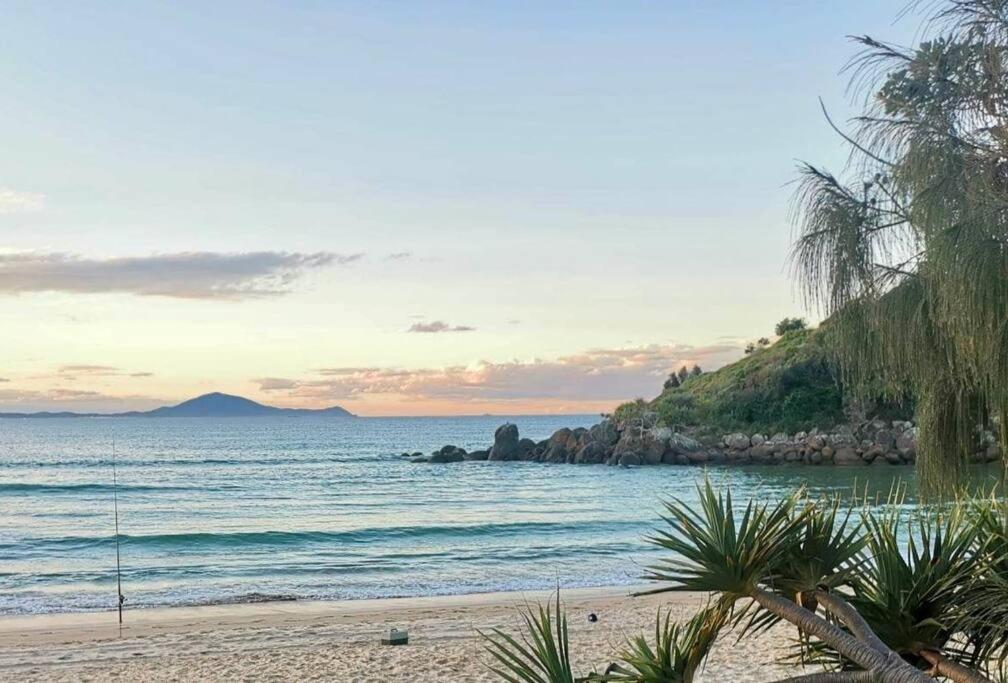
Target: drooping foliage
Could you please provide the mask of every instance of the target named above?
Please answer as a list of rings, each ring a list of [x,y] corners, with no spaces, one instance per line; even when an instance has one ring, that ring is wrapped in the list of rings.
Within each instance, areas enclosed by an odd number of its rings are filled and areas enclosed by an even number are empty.
[[[810,164],[803,167],[794,213],[799,232],[793,255],[794,270],[810,301],[831,318],[827,326],[848,388],[898,399],[908,392],[916,399],[920,432],[916,457],[922,486],[937,491],[959,480],[976,442],[977,429],[999,419],[1002,454],[1008,415],[1008,0],[957,0],[940,5],[926,26],[928,36],[913,50],[862,37],[855,39],[864,50],[851,64],[853,89],[866,95],[864,108],[850,133],[840,133],[851,146],[852,163],[843,179]]]

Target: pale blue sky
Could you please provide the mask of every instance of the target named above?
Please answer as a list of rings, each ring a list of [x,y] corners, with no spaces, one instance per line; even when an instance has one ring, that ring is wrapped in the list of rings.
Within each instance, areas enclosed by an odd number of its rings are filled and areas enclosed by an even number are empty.
[[[35,282],[0,293],[0,314],[15,327],[4,343],[0,406],[143,404],[216,387],[280,402],[347,402],[362,412],[437,412],[431,387],[382,393],[373,386],[318,385],[318,368],[440,369],[540,360],[547,366],[590,350],[662,347],[660,365],[701,358],[723,363],[733,352],[706,348],[766,334],[781,316],[802,312],[786,273],[788,201],[797,158],[839,167],[845,153],[819,112],[819,95],[841,120],[851,111],[840,70],[855,50],[844,36],[859,32],[910,43],[921,21],[915,15],[894,23],[905,2],[400,2],[346,3],[10,2],[0,7],[0,251],[33,253],[46,269],[8,276]],[[66,268],[54,252],[89,261],[86,279],[123,277],[103,270],[109,259],[195,252],[234,254],[258,251],[363,255],[345,265],[291,266],[280,286],[287,294],[267,297],[141,296],[128,286],[37,284]],[[145,378],[64,380],[56,368],[84,363],[153,373]],[[567,410],[580,399],[558,393],[555,407],[522,400],[539,394],[533,385],[508,397],[514,407]],[[476,330],[417,335],[405,331],[422,317]],[[291,379],[298,387],[285,394],[254,379]],[[643,392],[665,368],[649,365],[636,386]],[[600,390],[596,402],[627,398]],[[484,395],[465,398],[481,412]]]

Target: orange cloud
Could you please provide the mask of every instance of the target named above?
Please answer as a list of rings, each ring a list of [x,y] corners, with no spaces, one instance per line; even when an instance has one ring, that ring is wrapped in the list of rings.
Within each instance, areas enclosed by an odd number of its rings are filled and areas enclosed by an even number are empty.
[[[338,403],[351,406],[361,414],[417,414],[421,410],[428,414],[487,412],[594,412],[615,407],[620,401],[657,394],[666,375],[680,365],[697,363],[708,369],[719,367],[741,355],[741,348],[731,343],[699,347],[672,344],[620,349],[595,349],[551,360],[481,362],[473,366],[415,369],[372,367],[340,367],[319,369],[307,378],[266,377],[255,380],[261,392],[290,405],[315,406]]]

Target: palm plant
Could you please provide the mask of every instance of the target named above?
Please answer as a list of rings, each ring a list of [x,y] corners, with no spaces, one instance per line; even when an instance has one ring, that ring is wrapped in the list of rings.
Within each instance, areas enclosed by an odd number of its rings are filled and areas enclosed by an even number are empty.
[[[672,622],[668,612],[663,619],[660,612],[656,619],[653,647],[643,635],[632,638],[619,656],[620,661],[609,666],[605,674],[595,680],[629,683],[692,683],[695,673],[699,669],[714,643],[727,617],[726,611],[715,606],[699,612],[683,625]]]
[[[556,594],[555,606],[539,604],[535,610],[528,604],[521,614],[526,628],[517,638],[498,629],[494,629],[490,634],[479,633],[486,641],[486,649],[496,662],[489,668],[508,683],[573,683],[590,679],[575,677],[570,658],[567,622],[560,600],[559,588]]]
[[[726,618],[725,611],[715,608],[702,610],[684,625],[673,623],[667,613],[663,620],[660,612],[656,620],[654,646],[643,636],[632,638],[623,652],[618,655],[620,661],[609,666],[603,674],[592,672],[581,676],[575,675],[571,660],[567,624],[558,589],[554,605],[526,606],[521,612],[525,629],[516,637],[495,628],[490,634],[480,632],[493,661],[489,668],[503,680],[513,683],[580,683],[609,681],[624,683],[690,683],[709,652]]]
[[[533,683],[560,681],[690,681],[726,624],[735,624],[742,639],[783,620],[798,628],[798,658],[825,666],[827,671],[792,678],[793,683],[851,683],[857,681],[905,683],[946,679],[959,683],[987,683],[1003,669],[1008,643],[1008,504],[992,497],[919,510],[916,518],[907,521],[896,504],[879,511],[843,509],[837,499],[810,500],[800,491],[773,505],[750,501],[736,511],[730,492],[715,492],[709,481],[698,487],[698,506],[674,499],[665,505],[665,525],[649,541],[674,554],[650,567],[646,577],[663,585],[647,593],[688,590],[711,593],[714,603],[681,627],[658,615],[653,645],[643,637],[632,639],[618,661],[603,674],[572,677],[566,626],[557,600],[555,620],[549,607],[525,618],[530,635],[517,639],[498,632],[490,649],[496,661],[511,666],[505,680]]]

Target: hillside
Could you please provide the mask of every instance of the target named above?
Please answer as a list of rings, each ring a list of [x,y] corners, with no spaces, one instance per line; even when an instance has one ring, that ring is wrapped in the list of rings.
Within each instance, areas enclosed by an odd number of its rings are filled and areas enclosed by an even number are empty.
[[[322,409],[292,409],[267,406],[243,397],[216,392],[212,392],[183,402],[174,406],[167,406],[140,414],[149,417],[253,417],[283,415],[291,416],[308,415],[322,415],[348,417],[352,414],[342,408],[336,406]]]
[[[845,420],[843,391],[819,330],[807,329],[788,332],[771,345],[756,349],[741,359],[718,370],[687,378],[681,386],[664,390],[655,400],[645,403],[625,404],[618,409],[616,417],[623,417],[639,411],[655,412],[660,423],[675,427],[706,428],[721,432],[735,430],[766,433],[799,431],[815,427],[830,427]]]

